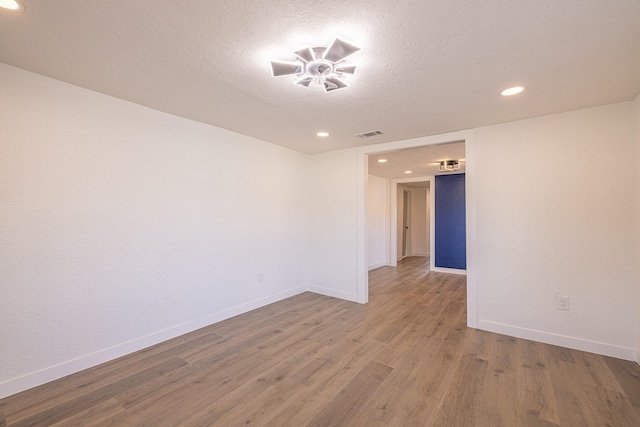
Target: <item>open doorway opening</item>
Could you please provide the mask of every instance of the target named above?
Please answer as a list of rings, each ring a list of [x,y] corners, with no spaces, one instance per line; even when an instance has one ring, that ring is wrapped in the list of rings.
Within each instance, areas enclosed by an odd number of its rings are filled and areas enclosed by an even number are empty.
[[[368,198],[369,222],[381,221],[375,217],[376,213],[384,211],[379,205],[386,202],[389,215],[385,220],[391,224],[387,227],[368,228],[368,256],[370,269],[382,265],[397,266],[397,261],[410,256],[428,257],[434,260],[439,242],[440,248],[449,249],[442,243],[449,239],[462,239],[461,244],[449,245],[462,250],[461,256],[464,257],[464,230],[462,235],[451,235],[442,232],[443,226],[435,227],[435,219],[440,212],[434,212],[435,205],[433,196],[436,182],[446,176],[451,177],[452,173],[462,175],[465,171],[465,142],[453,142],[368,155],[370,192],[380,191],[380,182],[386,182],[390,197]],[[371,243],[375,242],[379,245],[383,241],[389,245],[387,259],[380,259],[381,251],[377,251]],[[461,167],[455,171],[441,170],[441,163],[449,164],[455,160]],[[446,215],[454,217],[464,213],[464,204],[459,212],[447,211]],[[452,269],[443,272],[462,273]],[[434,268],[447,266],[435,263]],[[384,238],[380,235],[385,232],[389,234]],[[448,253],[442,252],[439,259]],[[446,190],[443,185],[440,193]],[[435,235],[440,238],[434,242]]]
[[[390,204],[390,225],[389,240],[390,244],[389,251],[390,255],[388,261],[383,265],[396,266],[398,261],[404,258],[416,256],[430,258],[433,244],[432,239],[433,219],[431,193],[431,182],[434,177],[424,176],[423,177],[390,179],[390,199],[398,202]],[[408,203],[405,209],[405,194],[407,195]]]
[[[411,198],[411,191],[404,189],[402,193],[403,194],[402,207],[402,215],[401,230],[402,228],[401,250],[402,258],[406,258],[411,251],[411,241],[410,243],[411,232],[409,231],[410,225],[411,207],[412,209]]]
[[[359,164],[359,205],[358,266],[358,301],[365,302],[368,298],[368,288],[367,237],[366,233],[368,206],[367,193],[371,174],[385,181],[389,210],[383,213],[388,216],[389,224],[387,231],[389,237],[386,242],[388,249],[388,257],[385,265],[393,265],[403,253],[402,243],[398,248],[398,235],[402,236],[402,228],[399,233],[392,220],[394,189],[397,197],[398,188],[391,183],[392,179],[398,180],[411,179],[406,176],[430,177],[431,193],[429,198],[432,202],[434,191],[432,177],[440,174],[440,162],[444,160],[461,160],[464,168],[460,172],[466,172],[466,184],[465,203],[467,208],[464,214],[467,224],[465,240],[465,247],[467,262],[467,325],[475,328],[477,324],[477,314],[475,280],[475,197],[473,186],[474,177],[473,162],[474,148],[473,131],[462,131],[453,133],[358,148]],[[422,149],[436,152],[452,148],[456,144],[462,147],[462,154],[441,154],[429,158],[416,154]],[[393,164],[404,178],[394,177],[381,178],[375,172],[380,163],[383,168]],[[432,262],[437,249],[433,247],[433,227],[430,226],[430,258]],[[408,156],[412,163],[390,161],[396,154]],[[424,169],[429,167],[433,168],[429,172]],[[388,160],[385,162],[377,162],[381,159]],[[404,194],[404,188],[399,193]],[[381,184],[378,179],[377,185]]]
[[[426,177],[424,181],[408,182],[400,182],[393,184],[397,186],[398,201],[397,206],[397,217],[400,219],[397,224],[398,234],[398,260],[409,257],[419,257],[430,258],[430,252],[431,244],[430,240],[431,218],[430,186],[431,184],[430,177]],[[400,195],[402,195],[402,203],[400,203]]]

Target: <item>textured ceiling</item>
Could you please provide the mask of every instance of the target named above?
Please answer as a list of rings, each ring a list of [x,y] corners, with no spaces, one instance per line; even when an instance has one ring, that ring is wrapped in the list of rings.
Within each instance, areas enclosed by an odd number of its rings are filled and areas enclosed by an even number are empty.
[[[0,61],[5,63],[146,106],[310,153],[427,135],[633,99],[640,91],[640,0],[511,0],[458,1],[436,0],[402,1],[360,0],[350,1],[273,0],[262,2],[247,0],[83,0],[21,0],[27,9],[19,14],[0,10]],[[268,59],[294,60],[291,50],[307,45],[327,45],[337,34],[364,47],[349,60],[360,65],[349,88],[331,93],[295,86],[290,78],[271,78]],[[503,98],[498,92],[516,84],[526,86],[526,91],[517,97]],[[352,135],[380,128],[385,134],[364,140]],[[331,131],[331,137],[322,140],[314,135],[319,129]]]

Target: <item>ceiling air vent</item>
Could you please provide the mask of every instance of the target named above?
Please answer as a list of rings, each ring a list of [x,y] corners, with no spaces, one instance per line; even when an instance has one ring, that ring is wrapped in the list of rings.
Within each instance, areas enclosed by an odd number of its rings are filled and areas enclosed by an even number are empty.
[[[366,138],[373,137],[378,135],[382,135],[384,133],[380,130],[372,130],[374,131],[365,132],[354,136],[361,138]]]

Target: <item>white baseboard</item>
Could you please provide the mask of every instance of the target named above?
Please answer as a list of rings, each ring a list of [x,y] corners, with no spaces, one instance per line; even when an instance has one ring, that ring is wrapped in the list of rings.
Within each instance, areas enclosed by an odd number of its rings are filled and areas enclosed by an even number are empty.
[[[369,265],[368,270],[372,270],[386,265],[388,264],[384,262],[380,262],[378,263],[374,263],[376,264]]]
[[[435,272],[452,274],[465,275],[467,274],[467,271],[462,269],[445,268],[441,267],[436,267],[432,265],[431,264],[430,269],[431,271]]]
[[[344,292],[312,285],[309,285],[308,290],[310,292],[341,299],[354,302],[358,302],[357,296],[358,295]]]
[[[428,257],[430,256],[430,252],[423,253],[421,252],[415,252],[410,256],[423,257]]]
[[[478,320],[478,329],[515,337],[544,343],[573,349],[627,360],[634,361],[640,354],[636,349],[573,337],[525,328],[484,320]]]
[[[0,383],[0,399],[43,384],[140,350],[162,342],[247,312],[284,299],[307,291],[307,286],[302,286],[252,301],[215,313],[131,340],[103,350],[74,359]]]

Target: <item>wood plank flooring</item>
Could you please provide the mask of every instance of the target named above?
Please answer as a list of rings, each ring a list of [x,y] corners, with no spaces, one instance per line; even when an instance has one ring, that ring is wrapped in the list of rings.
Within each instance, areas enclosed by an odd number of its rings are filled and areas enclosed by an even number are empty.
[[[370,302],[363,306],[307,292],[25,392],[0,400],[0,426],[242,426],[473,426],[485,427],[548,426],[640,426],[640,366],[634,363],[466,328],[465,277],[427,272],[425,258],[407,258],[395,268],[383,267],[370,272]]]

